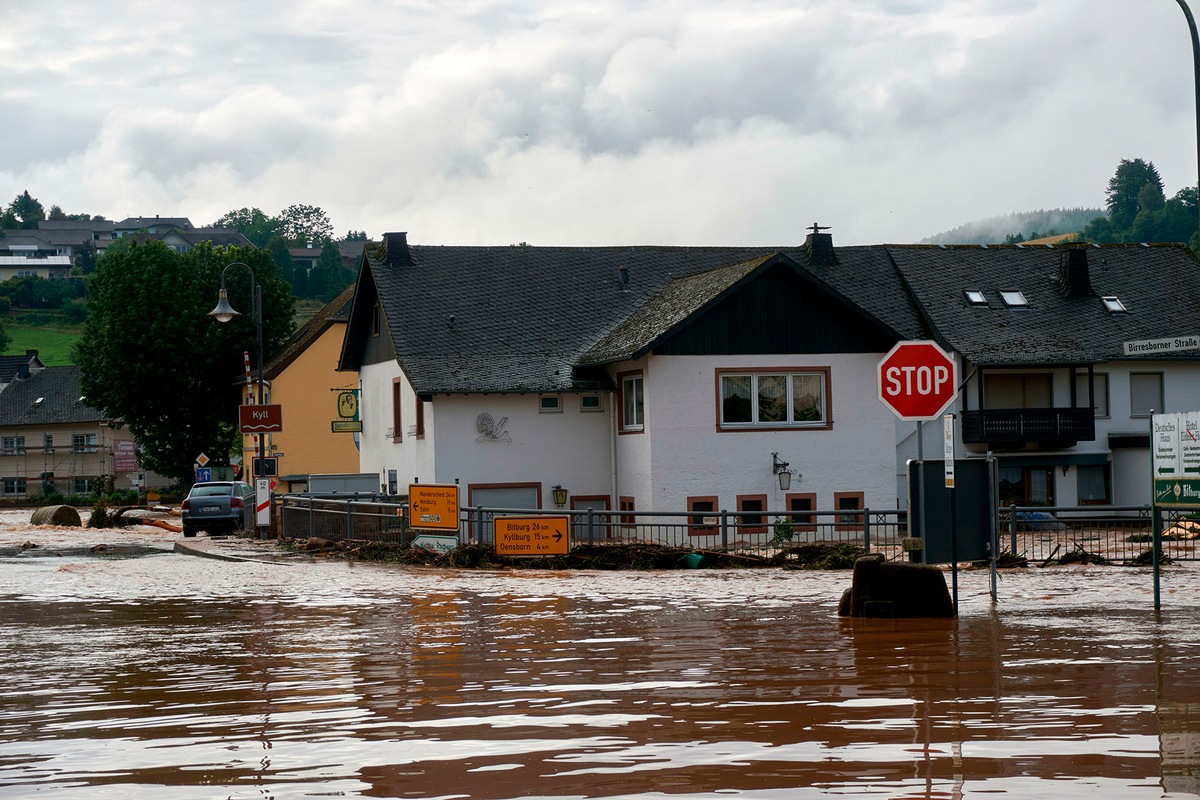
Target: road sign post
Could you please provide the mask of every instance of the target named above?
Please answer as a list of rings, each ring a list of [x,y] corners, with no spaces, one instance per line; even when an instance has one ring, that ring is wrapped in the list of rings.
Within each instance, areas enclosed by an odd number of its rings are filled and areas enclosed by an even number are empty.
[[[507,556],[535,556],[566,555],[570,548],[570,518],[566,516],[499,516],[494,518],[495,548],[497,554]]]
[[[444,485],[434,484],[414,484],[409,484],[409,524],[412,529],[424,530],[459,531],[459,515],[458,486],[453,484]]]

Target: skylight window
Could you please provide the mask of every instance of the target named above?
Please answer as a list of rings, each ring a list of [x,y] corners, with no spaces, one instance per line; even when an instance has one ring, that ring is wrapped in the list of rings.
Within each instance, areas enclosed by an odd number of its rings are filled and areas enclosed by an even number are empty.
[[[1028,307],[1028,301],[1020,290],[1012,289],[1001,289],[999,293],[1004,303],[1010,307]]]
[[[1127,309],[1119,298],[1115,296],[1104,296],[1102,299],[1105,309],[1111,313],[1126,313]]]
[[[964,294],[967,300],[971,305],[980,306],[987,306],[987,299],[983,292],[978,290],[964,290]]]

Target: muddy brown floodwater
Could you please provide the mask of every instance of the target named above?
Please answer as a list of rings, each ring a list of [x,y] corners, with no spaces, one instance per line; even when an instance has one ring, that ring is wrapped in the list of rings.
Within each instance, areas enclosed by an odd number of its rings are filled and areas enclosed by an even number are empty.
[[[1200,566],[1171,566],[1163,576],[1163,612],[1153,612],[1150,572],[1135,568],[1083,567],[1005,572],[993,608],[985,572],[961,574],[962,616],[956,621],[846,621],[836,617],[836,602],[849,574],[774,571],[560,572],[443,571],[321,561],[280,564],[218,562],[169,552],[176,535],[164,532],[32,531],[0,527],[0,547],[40,536],[42,553],[0,557],[0,797],[61,800],[235,798],[845,798],[1184,798],[1200,793]],[[96,542],[143,544],[152,554],[131,558],[89,553]]]

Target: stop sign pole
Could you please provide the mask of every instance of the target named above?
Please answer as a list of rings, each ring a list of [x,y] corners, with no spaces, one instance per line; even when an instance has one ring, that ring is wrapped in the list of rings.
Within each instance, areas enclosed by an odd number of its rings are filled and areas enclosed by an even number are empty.
[[[899,419],[917,422],[917,461],[923,463],[923,422],[938,418],[956,399],[958,391],[958,367],[954,358],[933,341],[900,341],[877,363],[878,397]],[[918,535],[923,542],[925,532],[924,495],[924,468],[918,470],[918,506],[920,525]]]

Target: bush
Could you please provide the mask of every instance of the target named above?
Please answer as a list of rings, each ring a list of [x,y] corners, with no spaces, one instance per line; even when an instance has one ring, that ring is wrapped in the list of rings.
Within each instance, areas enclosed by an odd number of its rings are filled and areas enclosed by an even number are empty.
[[[87,304],[85,300],[76,298],[64,301],[62,308],[64,315],[69,322],[76,323],[81,323],[86,319],[87,313]]]

